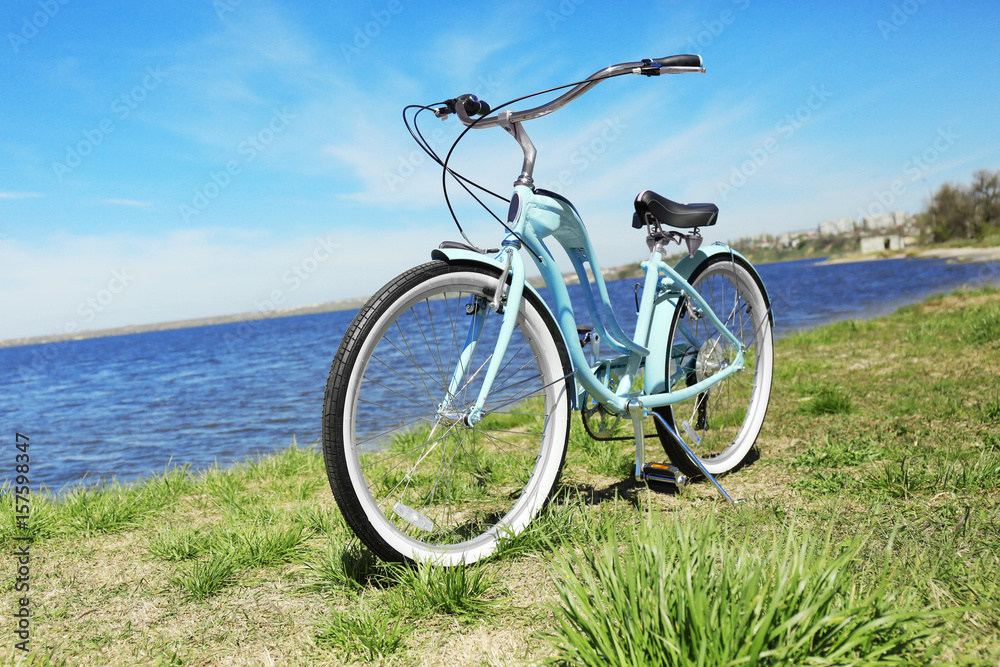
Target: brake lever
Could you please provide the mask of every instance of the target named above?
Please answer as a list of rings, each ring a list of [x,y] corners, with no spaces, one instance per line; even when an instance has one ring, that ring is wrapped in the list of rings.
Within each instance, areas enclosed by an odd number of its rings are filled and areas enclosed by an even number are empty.
[[[441,107],[432,109],[434,115],[442,120],[446,120],[448,116],[455,113],[455,99],[444,100]]]
[[[659,76],[661,72],[660,73],[661,64],[648,59],[642,59],[642,67],[633,68],[632,73],[637,75],[654,76]]]

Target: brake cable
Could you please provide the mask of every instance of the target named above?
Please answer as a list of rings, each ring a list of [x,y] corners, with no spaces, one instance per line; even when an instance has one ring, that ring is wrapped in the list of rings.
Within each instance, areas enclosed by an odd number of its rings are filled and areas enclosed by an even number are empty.
[[[489,114],[484,114],[468,125],[453,142],[443,162],[428,144],[426,146],[414,137],[417,142],[442,168],[442,188],[447,207],[452,218],[463,238],[475,248],[482,249],[471,241],[460,224],[449,197],[447,185],[447,177],[450,173],[467,192],[478,203],[512,235],[540,261],[544,260],[532,250],[517,233],[465,185],[465,183],[505,201],[510,201],[450,169],[448,165],[457,145],[471,129]],[[496,112],[506,107],[526,99],[591,82],[598,82],[632,72],[620,72],[561,85],[512,99],[492,109],[488,113]],[[431,108],[420,105],[411,105],[407,108],[419,107],[413,118],[415,128],[422,141],[423,137],[417,127],[416,118],[420,111]]]

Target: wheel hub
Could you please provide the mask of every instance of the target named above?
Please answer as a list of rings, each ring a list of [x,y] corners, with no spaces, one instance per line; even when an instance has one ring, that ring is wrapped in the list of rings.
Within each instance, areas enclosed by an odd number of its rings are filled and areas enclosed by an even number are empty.
[[[437,422],[439,426],[448,429],[455,427],[466,429],[473,428],[469,422],[470,410],[460,411],[443,409],[438,411],[437,418]]]
[[[721,336],[717,336],[704,342],[700,347],[695,366],[696,377],[699,382],[712,377],[728,366],[730,362],[727,343]]]

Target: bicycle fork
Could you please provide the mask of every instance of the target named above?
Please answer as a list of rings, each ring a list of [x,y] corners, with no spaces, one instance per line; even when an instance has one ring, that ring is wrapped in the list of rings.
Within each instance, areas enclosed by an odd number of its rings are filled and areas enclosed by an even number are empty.
[[[458,418],[468,427],[472,427],[482,421],[484,405],[507,351],[517,320],[524,287],[524,267],[516,243],[505,243],[501,253],[505,268],[500,275],[493,299],[489,302],[483,297],[474,297],[466,310],[472,317],[463,350],[457,363],[444,400],[439,411],[439,416]],[[503,319],[494,349],[489,358],[482,384],[475,403],[464,415],[455,414],[454,400],[460,390],[471,383],[478,371],[470,375],[470,365],[480,342],[489,309],[503,313]],[[506,282],[510,277],[509,288]]]

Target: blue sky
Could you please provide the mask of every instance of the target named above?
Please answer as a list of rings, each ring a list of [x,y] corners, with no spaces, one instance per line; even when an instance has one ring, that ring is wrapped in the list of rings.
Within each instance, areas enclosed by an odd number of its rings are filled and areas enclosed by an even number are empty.
[[[755,1],[598,3],[588,0],[416,4],[411,0],[305,3],[234,0],[140,3],[5,1],[0,18],[0,339],[295,306],[366,295],[409,266],[425,260],[440,240],[457,238],[439,190],[440,172],[419,155],[400,121],[401,107],[473,92],[493,103],[587,76],[609,64],[687,52],[702,54],[708,73],[654,78],[623,77],[604,83],[562,111],[527,125],[539,152],[535,181],[569,196],[587,221],[605,267],[640,260],[645,248],[642,235],[629,227],[632,199],[645,188],[682,201],[715,201],[723,212],[709,240],[814,227],[820,220],[898,209],[914,212],[942,182],[968,182],[976,168],[1000,169],[1000,48],[1000,4],[921,1],[780,3]],[[520,150],[501,131],[474,132],[461,145],[454,164],[470,176],[506,193],[520,168]],[[472,207],[459,209],[472,238],[486,245],[498,239],[498,226]],[[442,150],[458,132],[458,123],[433,120],[425,126]]]

